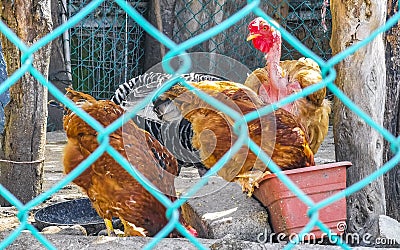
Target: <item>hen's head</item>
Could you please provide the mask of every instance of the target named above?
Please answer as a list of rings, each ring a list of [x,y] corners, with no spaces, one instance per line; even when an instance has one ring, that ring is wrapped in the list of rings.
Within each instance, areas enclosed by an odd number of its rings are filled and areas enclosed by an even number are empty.
[[[257,17],[248,25],[249,33],[247,40],[248,41],[252,40],[254,47],[264,53],[268,53],[275,44],[281,42],[281,36],[279,31],[274,28],[266,21],[262,17]]]

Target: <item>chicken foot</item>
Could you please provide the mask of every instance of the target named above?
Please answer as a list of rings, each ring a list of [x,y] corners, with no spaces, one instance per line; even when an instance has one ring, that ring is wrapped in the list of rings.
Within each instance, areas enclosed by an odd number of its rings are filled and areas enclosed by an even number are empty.
[[[272,172],[267,171],[263,172],[259,170],[252,170],[254,171],[249,171],[242,174],[237,175],[236,178],[236,182],[242,187],[242,191],[247,193],[248,196],[251,197],[253,192],[254,192],[254,189],[259,187],[259,185],[258,181],[260,180],[267,175],[271,173]]]
[[[124,233],[116,233],[113,227],[112,222],[112,221],[108,219],[104,219],[108,236],[114,237],[118,237],[137,236],[141,236],[145,237],[146,235],[146,231],[145,229],[141,227],[137,227],[132,223],[130,223],[120,218],[124,226]]]

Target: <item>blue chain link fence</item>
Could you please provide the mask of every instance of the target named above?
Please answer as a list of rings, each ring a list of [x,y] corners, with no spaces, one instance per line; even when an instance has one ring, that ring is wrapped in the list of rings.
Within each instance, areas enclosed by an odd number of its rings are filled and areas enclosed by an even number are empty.
[[[255,112],[250,113],[243,117],[234,115],[231,117],[235,122],[235,131],[238,135],[238,139],[228,152],[215,165],[206,176],[188,190],[184,196],[173,202],[161,193],[154,190],[154,186],[139,173],[133,170],[133,166],[108,143],[108,138],[111,133],[121,127],[123,123],[135,116],[137,112],[151,102],[153,98],[170,87],[176,82],[178,78],[171,78],[158,92],[146,97],[129,112],[106,128],[76,106],[59,91],[52,83],[47,81],[32,65],[30,57],[33,53],[59,36],[66,30],[74,27],[88,16],[99,11],[105,1],[95,0],[86,5],[65,23],[35,43],[32,47],[27,47],[4,23],[0,21],[0,30],[4,35],[24,52],[21,68],[0,85],[0,94],[4,92],[17,81],[23,73],[29,72],[42,84],[47,87],[52,94],[56,98],[78,115],[98,132],[99,147],[73,171],[51,188],[26,204],[22,204],[16,197],[0,184],[0,194],[19,210],[18,217],[21,223],[11,234],[0,243],[0,249],[4,248],[11,244],[20,234],[25,229],[29,230],[46,248],[53,249],[54,247],[28,220],[29,211],[69,183],[78,176],[104,153],[108,153],[162,203],[168,208],[167,213],[170,223],[149,242],[144,249],[151,249],[175,228],[191,241],[198,249],[206,249],[196,238],[186,233],[184,228],[178,221],[177,210],[187,199],[193,195],[207,183],[208,177],[220,170],[223,166],[243,145],[247,145],[253,152],[260,153],[260,157],[285,185],[305,203],[310,207],[308,215],[310,220],[300,233],[299,238],[316,226],[333,238],[328,229],[319,219],[319,211],[330,204],[361,189],[388,171],[400,162],[400,153],[398,149],[399,139],[377,124],[348,98],[339,89],[333,82],[336,76],[333,66],[371,41],[379,34],[385,31],[398,22],[400,18],[400,11],[387,21],[385,26],[380,27],[367,38],[349,47],[344,51],[326,61],[304,46],[287,31],[281,27],[277,27],[281,32],[283,37],[294,49],[318,62],[325,76],[323,81],[307,88],[302,91],[263,108]],[[392,146],[395,156],[388,162],[373,173],[364,179],[322,201],[315,203],[296,186],[270,159],[247,135],[245,123],[258,117],[272,112],[277,108],[310,94],[326,86],[349,108],[380,133]],[[218,25],[213,25],[197,35],[187,39],[178,44],[153,27],[130,3],[124,0],[115,0],[114,4],[119,7],[145,31],[165,46],[170,51],[164,56],[163,66],[166,72],[172,74],[181,74],[188,71],[192,62],[185,52],[221,33],[252,14],[262,17],[271,22],[271,18],[259,7],[260,1],[251,1],[229,17],[224,17]],[[232,110],[204,93],[195,91],[198,96],[213,106],[223,110],[227,114],[236,114]],[[170,59],[178,55],[183,62],[182,66],[175,71],[168,63]],[[340,240],[336,239],[338,244],[345,249],[350,247]],[[290,242],[285,248],[291,249],[297,242]]]

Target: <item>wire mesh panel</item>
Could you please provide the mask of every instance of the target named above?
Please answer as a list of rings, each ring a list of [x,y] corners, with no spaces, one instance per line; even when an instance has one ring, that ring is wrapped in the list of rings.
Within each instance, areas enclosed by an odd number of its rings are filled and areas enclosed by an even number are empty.
[[[321,10],[325,9],[322,1],[314,0],[307,1],[293,0],[276,1],[262,0],[259,6],[276,20],[283,27],[298,38],[298,39],[315,53],[324,59],[329,59],[331,56],[331,50],[329,44],[331,29],[330,21],[331,19],[329,8],[326,6],[326,11],[325,18],[321,18]],[[185,0],[176,2],[176,19],[174,30],[173,40],[179,43],[199,34],[220,23],[247,4],[245,1],[237,1],[213,0],[205,1]],[[207,51],[225,55],[235,59],[246,65],[252,70],[263,65],[265,61],[262,53],[253,49],[250,43],[246,43],[247,29],[247,25],[256,15],[250,14],[242,19],[234,25],[208,40],[201,43],[189,49],[189,52]],[[286,42],[282,43],[282,59],[297,59],[302,56],[301,54]],[[325,21],[326,31],[324,25],[324,19]]]
[[[285,12],[281,12],[276,9],[276,5],[269,3],[270,8],[274,10],[274,19],[278,21],[282,26],[301,41],[306,46],[322,58],[326,60],[331,57],[331,49],[329,45],[331,33],[331,17],[329,7],[323,5],[323,1],[313,0],[308,1],[292,0],[287,0],[281,2],[278,6],[281,10],[285,8]],[[291,59],[296,59],[303,56],[287,42],[283,42],[282,49],[282,60]],[[325,15],[321,14],[325,11],[326,11]]]
[[[70,40],[71,62],[73,86],[75,89],[89,93],[98,99],[110,98],[118,85],[140,74],[142,68],[144,53],[143,45],[144,37],[142,28],[133,20],[115,3],[111,1],[104,1],[97,10],[89,15],[77,25],[70,29]],[[68,5],[69,16],[72,17],[91,1],[86,1],[70,1]],[[145,15],[147,10],[147,2],[137,1],[127,1],[130,5],[138,10],[141,14]]]

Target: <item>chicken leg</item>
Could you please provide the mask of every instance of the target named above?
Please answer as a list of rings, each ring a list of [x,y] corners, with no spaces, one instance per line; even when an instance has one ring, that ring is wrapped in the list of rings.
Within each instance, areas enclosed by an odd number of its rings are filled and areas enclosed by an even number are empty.
[[[113,227],[112,222],[111,220],[105,218],[104,220],[108,236],[116,237],[117,236],[115,232]]]

